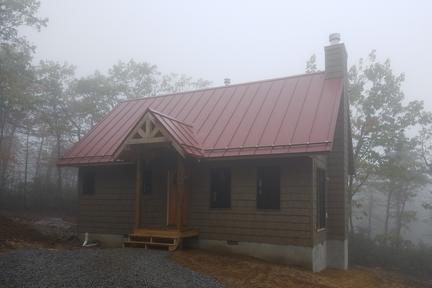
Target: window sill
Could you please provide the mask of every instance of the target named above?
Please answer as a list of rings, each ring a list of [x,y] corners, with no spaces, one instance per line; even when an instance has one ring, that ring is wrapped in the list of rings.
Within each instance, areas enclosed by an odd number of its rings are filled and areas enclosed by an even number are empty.
[[[259,212],[281,212],[281,209],[279,208],[256,208],[256,211]]]
[[[319,233],[320,232],[328,231],[327,230],[327,228],[319,228],[315,231]]]

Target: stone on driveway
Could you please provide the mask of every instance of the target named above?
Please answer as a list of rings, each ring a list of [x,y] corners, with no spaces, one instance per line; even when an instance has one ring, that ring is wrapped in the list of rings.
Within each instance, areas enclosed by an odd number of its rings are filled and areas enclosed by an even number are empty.
[[[19,250],[0,254],[0,287],[62,287],[66,288],[93,287],[223,287],[216,280],[193,271],[170,260],[168,252],[162,251],[127,248],[117,249],[85,249],[52,251],[48,250]]]

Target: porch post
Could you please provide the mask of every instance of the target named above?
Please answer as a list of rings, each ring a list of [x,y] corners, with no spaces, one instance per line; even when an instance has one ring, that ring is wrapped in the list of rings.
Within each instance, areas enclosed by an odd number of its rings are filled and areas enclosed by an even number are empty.
[[[177,204],[176,214],[177,226],[177,230],[181,230],[183,223],[183,216],[184,186],[184,165],[182,157],[178,156],[177,161]]]
[[[137,160],[136,165],[136,181],[135,202],[135,227],[136,229],[140,227],[141,215],[141,200],[142,180],[142,160]]]

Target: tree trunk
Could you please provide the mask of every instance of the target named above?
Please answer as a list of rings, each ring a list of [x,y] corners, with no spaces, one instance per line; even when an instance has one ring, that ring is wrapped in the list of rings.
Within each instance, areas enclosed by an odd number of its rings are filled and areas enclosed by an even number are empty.
[[[396,223],[396,232],[395,230],[397,242],[396,243],[397,247],[400,247],[401,239],[401,231],[402,227],[403,217],[405,211],[406,197],[402,197],[408,192],[403,189],[400,190],[398,194],[397,200],[397,204]]]
[[[7,147],[2,150],[5,156],[1,166],[0,169],[0,195],[2,191],[3,192],[6,186],[6,181],[7,173],[9,166],[9,161],[11,157],[11,150],[13,145],[15,133],[16,131],[16,126],[12,126],[11,133],[9,137],[9,143],[6,143]],[[4,141],[3,144],[4,146]]]
[[[28,171],[28,167],[29,149],[29,143],[30,129],[27,129],[26,134],[26,141],[25,160],[24,177],[24,181],[23,190],[24,198],[26,202],[25,204],[26,208],[29,208],[29,201],[27,193],[27,187]]]
[[[7,113],[5,112],[3,112],[3,108],[0,108],[1,113],[0,118],[0,152],[0,154],[2,150],[2,146],[5,133],[6,121],[7,117]]]
[[[388,192],[388,193],[386,205],[385,221],[384,232],[384,244],[387,245],[389,225],[390,211],[390,207],[393,194],[393,188],[391,184],[389,191]]]
[[[41,182],[39,178],[40,177],[41,163],[42,152],[43,148],[44,141],[45,139],[43,135],[42,137],[39,146],[37,158],[36,163],[35,174],[35,178],[38,182],[39,183]]]
[[[369,192],[369,197],[368,214],[368,222],[367,235],[368,239],[371,239],[372,231],[372,219],[373,207],[373,203],[374,199],[372,189],[370,189]]]

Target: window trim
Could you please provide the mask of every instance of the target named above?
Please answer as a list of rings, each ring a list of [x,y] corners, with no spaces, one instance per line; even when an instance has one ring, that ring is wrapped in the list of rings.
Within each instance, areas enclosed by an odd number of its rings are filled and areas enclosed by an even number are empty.
[[[270,166],[258,166],[256,169],[256,198],[256,210],[265,211],[275,212],[276,211],[281,211],[281,179],[282,181],[281,172],[281,167],[278,165],[274,165]],[[278,176],[279,180],[278,187],[278,203],[277,207],[259,207],[259,195],[258,197],[259,190],[258,185],[260,178],[260,170],[263,169],[277,169],[278,171]]]
[[[231,167],[213,167],[209,169],[209,208],[213,210],[227,210],[232,209],[232,172]],[[229,178],[229,183],[228,188],[229,186],[228,197],[228,205],[225,207],[216,207],[212,206],[214,205],[215,201],[212,200],[213,194],[212,176],[214,170],[224,170],[228,172]]]

